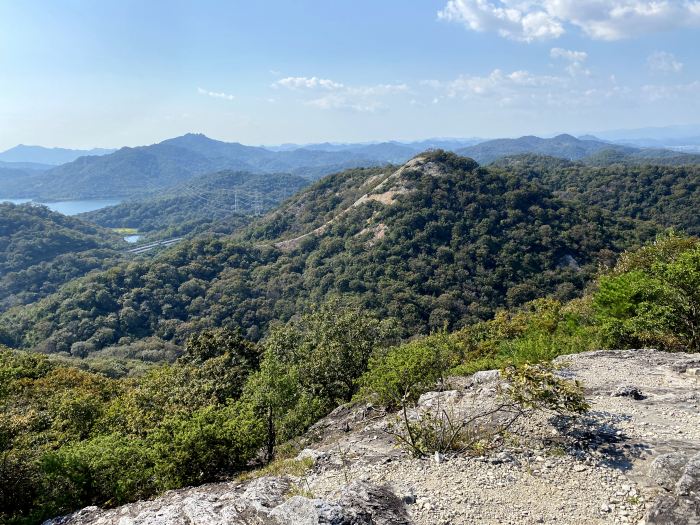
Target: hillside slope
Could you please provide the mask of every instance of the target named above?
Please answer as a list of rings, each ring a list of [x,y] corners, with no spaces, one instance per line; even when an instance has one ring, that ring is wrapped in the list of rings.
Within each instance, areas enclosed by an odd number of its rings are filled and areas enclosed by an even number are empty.
[[[603,264],[610,264],[618,251],[655,232],[592,207],[563,202],[539,184],[492,169],[479,168],[475,161],[440,152],[419,156],[397,170],[356,170],[332,176],[310,187],[237,237],[227,238],[200,237],[181,244],[153,261],[124,264],[75,282],[33,306],[8,312],[0,318],[2,340],[14,346],[35,347],[45,351],[69,351],[73,343],[87,340],[93,349],[154,335],[180,343],[188,334],[208,326],[240,327],[254,341],[263,336],[270,321],[290,319],[311,304],[338,294],[354,297],[367,309],[399,321],[406,334],[462,325],[489,316],[501,305],[516,305],[549,293],[565,299],[576,295]]]
[[[104,268],[107,260],[114,258],[123,244],[122,239],[108,231],[72,217],[68,217],[41,206],[0,203],[0,310],[19,304],[27,304],[57,290],[60,285],[92,270]]]
[[[501,159],[494,165],[518,176],[542,183],[562,198],[600,207],[618,215],[653,222],[665,227],[678,229],[693,235],[700,235],[700,221],[695,210],[700,209],[700,163],[676,166],[620,163],[604,166],[591,166],[541,156],[525,155]]]

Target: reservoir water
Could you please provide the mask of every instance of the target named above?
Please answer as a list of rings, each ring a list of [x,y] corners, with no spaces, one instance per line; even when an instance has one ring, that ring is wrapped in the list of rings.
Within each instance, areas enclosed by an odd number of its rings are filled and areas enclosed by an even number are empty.
[[[52,210],[69,216],[100,209],[106,207],[116,205],[122,202],[118,199],[88,199],[86,200],[60,201],[54,202],[37,202],[37,204],[43,204]],[[29,202],[36,202],[31,199],[10,199],[0,198],[0,202],[11,202],[15,204],[21,204]]]

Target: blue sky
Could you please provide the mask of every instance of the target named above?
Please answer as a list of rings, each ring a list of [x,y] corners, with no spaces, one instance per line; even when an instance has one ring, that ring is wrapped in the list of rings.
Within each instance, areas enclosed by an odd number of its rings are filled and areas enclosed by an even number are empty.
[[[105,147],[146,144],[191,131],[226,140],[254,144],[293,142],[416,139],[438,136],[469,137],[513,136],[699,123],[700,115],[700,0],[402,0],[188,1],[130,0],[72,1],[0,0],[0,150],[19,143],[69,147]]]

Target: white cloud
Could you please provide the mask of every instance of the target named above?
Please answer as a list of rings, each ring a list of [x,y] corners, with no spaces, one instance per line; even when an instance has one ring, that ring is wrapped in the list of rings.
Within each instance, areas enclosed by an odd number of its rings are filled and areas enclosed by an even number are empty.
[[[424,84],[444,92],[446,96],[451,98],[460,97],[466,98],[477,97],[486,97],[499,98],[503,101],[512,100],[514,96],[523,97],[526,93],[563,84],[564,79],[553,76],[538,76],[522,70],[506,73],[499,69],[495,69],[487,76],[462,75],[451,81],[443,82],[432,80],[425,81]]]
[[[561,48],[552,48],[550,51],[550,57],[554,59],[560,59],[569,62],[565,69],[570,75],[574,76],[582,74],[585,75],[590,75],[590,71],[584,68],[584,63],[588,58],[587,52],[569,50]]]
[[[357,87],[347,87],[347,93],[362,96],[373,96],[380,95],[378,96],[400,93],[409,91],[407,84],[378,84],[373,86]]]
[[[206,90],[201,87],[197,89],[199,94],[231,101],[235,99],[234,95],[221,92],[215,92]]]
[[[553,58],[562,58],[571,62],[583,62],[587,60],[588,56],[586,52],[569,50],[561,48],[552,48],[550,51],[550,56]]]
[[[484,104],[517,109],[533,109],[549,107],[565,108],[586,107],[598,104],[604,100],[621,99],[629,92],[628,88],[618,86],[612,81],[600,81],[596,79],[575,78],[569,75],[540,75],[522,70],[506,72],[496,68],[486,76],[470,75],[462,75],[450,81],[427,80],[421,84],[435,90],[447,98],[468,101],[477,100]]]
[[[446,6],[438,13],[438,17],[448,21],[461,22],[470,29],[476,31],[496,31],[503,37],[530,42],[530,41],[557,38],[563,34],[565,30],[560,21],[551,16],[534,2],[521,2],[513,0],[449,0]]]
[[[327,79],[320,78],[313,76],[315,77],[287,77],[279,80],[272,84],[273,87],[282,87],[290,89],[315,89],[319,88],[327,90],[335,90],[344,88],[343,84]]]
[[[566,32],[568,26],[576,26],[591,38],[601,40],[615,40],[675,29],[700,27],[700,0],[449,0],[443,9],[438,12],[439,19],[461,23],[471,30],[496,32],[506,38],[528,42],[558,38]]]
[[[346,94],[330,94],[325,96],[307,101],[306,104],[323,110],[330,110],[335,109],[355,111],[356,112],[369,113],[374,112],[384,107],[380,101],[359,99],[351,97]]]
[[[650,102],[666,101],[679,99],[696,102],[700,96],[700,81],[694,81],[694,82],[679,84],[653,85],[646,85],[642,87],[642,93],[644,98]]]
[[[650,55],[647,60],[647,65],[651,70],[663,73],[678,73],[682,71],[684,64],[677,60],[675,56],[671,53],[658,51]]]
[[[338,109],[360,112],[374,112],[385,107],[383,99],[390,95],[409,92],[409,87],[405,84],[379,84],[367,86],[351,86],[330,80],[316,77],[288,77],[275,82],[272,86],[276,88],[282,87],[296,91],[307,91],[314,93],[315,97],[304,101],[304,104],[325,110]],[[319,91],[327,93],[320,96]]]

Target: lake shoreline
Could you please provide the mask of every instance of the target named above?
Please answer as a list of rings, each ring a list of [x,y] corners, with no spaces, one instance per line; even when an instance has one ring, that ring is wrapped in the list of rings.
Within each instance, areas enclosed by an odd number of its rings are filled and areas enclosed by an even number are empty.
[[[73,216],[120,204],[124,200],[119,198],[82,199],[70,200],[50,200],[40,201],[29,198],[8,198],[0,197],[0,202],[9,202],[15,204],[24,204],[31,203],[45,206],[52,210],[67,216]]]

